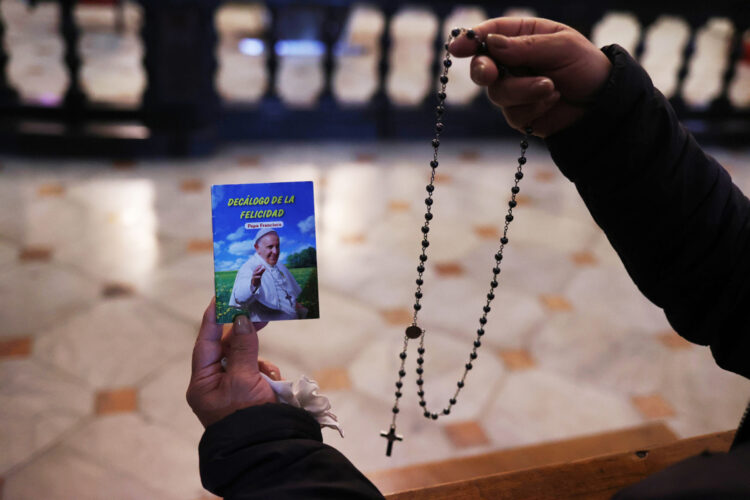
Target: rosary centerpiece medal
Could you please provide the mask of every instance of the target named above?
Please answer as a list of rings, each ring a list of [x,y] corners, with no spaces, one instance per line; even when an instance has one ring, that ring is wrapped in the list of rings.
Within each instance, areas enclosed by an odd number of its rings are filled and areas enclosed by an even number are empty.
[[[471,29],[455,28],[451,32],[445,45],[446,52],[442,64],[442,72],[439,78],[440,86],[437,96],[435,136],[432,142],[434,153],[430,165],[431,171],[430,180],[426,187],[427,196],[425,200],[426,210],[424,217],[425,221],[421,229],[422,236],[420,253],[418,259],[415,299],[412,325],[406,327],[402,350],[399,355],[401,361],[396,383],[395,400],[392,410],[392,420],[389,430],[380,433],[388,441],[386,455],[391,456],[394,441],[403,441],[403,436],[396,434],[396,421],[399,410],[399,401],[402,396],[403,380],[406,374],[405,367],[409,340],[419,340],[417,363],[417,393],[421,409],[425,418],[436,421],[440,415],[449,415],[452,407],[456,405],[458,396],[465,385],[466,378],[478,356],[478,352],[492,301],[495,297],[494,291],[498,286],[498,276],[505,246],[508,242],[508,228],[513,219],[513,210],[517,205],[516,197],[520,190],[518,185],[523,176],[522,168],[526,161],[526,151],[528,147],[528,137],[533,131],[528,127],[520,144],[521,150],[505,217],[504,226],[498,249],[494,256],[495,264],[491,271],[491,278],[489,288],[479,321],[479,327],[461,378],[456,382],[456,390],[446,406],[439,412],[430,411],[427,407],[424,388],[424,378],[425,332],[418,324],[418,314],[421,308],[422,290],[424,283],[423,276],[428,258],[429,237],[430,225],[434,217],[431,209],[434,201],[435,182],[435,173],[438,166],[438,155],[441,133],[444,129],[443,116],[445,112],[446,87],[448,82],[448,71],[452,64],[451,57],[447,49],[452,41],[462,35],[477,42],[477,54],[486,53],[486,46]]]

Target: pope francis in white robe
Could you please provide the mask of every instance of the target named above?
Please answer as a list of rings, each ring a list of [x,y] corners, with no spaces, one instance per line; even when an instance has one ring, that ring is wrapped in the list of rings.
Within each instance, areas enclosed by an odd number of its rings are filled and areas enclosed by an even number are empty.
[[[278,262],[280,247],[278,234],[270,229],[260,229],[256,235],[254,245],[256,252],[245,262],[237,273],[229,302],[230,306],[235,307],[247,312],[250,320],[255,322],[280,320],[297,319],[304,316],[306,309],[296,303],[301,289],[289,270],[282,264]]]

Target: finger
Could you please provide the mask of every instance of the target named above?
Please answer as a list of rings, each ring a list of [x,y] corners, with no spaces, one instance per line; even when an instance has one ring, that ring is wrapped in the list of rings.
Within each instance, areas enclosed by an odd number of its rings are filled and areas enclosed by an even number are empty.
[[[555,90],[550,96],[543,100],[534,103],[502,108],[507,122],[513,127],[521,131],[529,126],[533,126],[533,122],[541,117],[546,113],[559,101],[560,93]]]
[[[246,316],[240,315],[235,318],[233,328],[229,338],[229,351],[227,355],[227,372],[233,372],[258,373],[258,354],[259,346],[257,333],[253,325]]]
[[[193,373],[220,360],[222,356],[221,340],[222,336],[222,324],[216,324],[215,298],[213,298],[204,313],[201,325],[199,329],[198,336],[194,347],[192,361],[192,369]]]
[[[276,381],[281,380],[281,374],[280,369],[276,365],[265,360],[259,360],[258,364],[259,366],[260,372],[265,374],[271,379]]]
[[[498,63],[510,67],[528,67],[544,73],[568,66],[579,56],[578,51],[570,49],[578,46],[573,39],[578,34],[569,30],[548,34],[523,35],[510,37],[499,34],[489,34],[486,41],[489,56]]]
[[[502,107],[510,107],[527,104],[535,103],[548,97],[555,91],[554,84],[549,78],[543,77],[509,77],[498,80],[488,87],[488,95],[493,102]]]
[[[490,58],[486,56],[475,56],[470,63],[470,76],[475,83],[482,86],[488,86],[497,80],[501,75],[495,62]]]
[[[478,47],[477,40],[486,40],[487,36],[492,33],[508,36],[515,36],[537,34],[547,34],[569,29],[565,25],[547,19],[537,18],[502,17],[491,19],[483,22],[473,28],[477,35],[474,40],[470,40],[466,36],[462,35],[452,41],[449,47],[451,54],[457,57],[466,57],[474,55]]]

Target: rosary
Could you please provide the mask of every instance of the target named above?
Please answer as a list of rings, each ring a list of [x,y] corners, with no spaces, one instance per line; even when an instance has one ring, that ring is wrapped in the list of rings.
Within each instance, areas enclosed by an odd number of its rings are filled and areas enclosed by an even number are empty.
[[[431,209],[433,202],[435,171],[438,166],[438,151],[440,143],[439,137],[444,128],[442,117],[445,111],[444,104],[446,97],[445,91],[448,80],[448,70],[452,64],[448,47],[453,40],[463,34],[470,40],[475,40],[478,46],[477,54],[486,54],[486,44],[478,39],[476,34],[472,29],[453,28],[445,46],[446,51],[441,75],[439,79],[441,85],[437,97],[435,137],[432,141],[434,152],[433,159],[430,163],[431,171],[430,183],[425,187],[428,194],[425,200],[426,209],[424,225],[420,228],[422,233],[421,250],[417,272],[413,322],[406,328],[402,351],[399,355],[401,361],[396,386],[395,401],[392,411],[392,421],[388,432],[383,431],[380,435],[388,440],[386,455],[390,457],[394,441],[403,441],[403,436],[396,434],[396,419],[399,412],[399,400],[402,395],[403,379],[406,374],[405,367],[409,339],[419,339],[417,366],[416,372],[418,376],[417,380],[419,404],[426,419],[437,420],[440,414],[428,410],[423,387],[423,369],[425,349],[424,344],[425,331],[417,325],[418,312],[421,308],[420,300],[422,297],[423,275],[428,257],[426,251],[429,245],[428,236],[433,215]],[[499,248],[494,257],[495,261],[489,290],[486,296],[486,301],[482,309],[483,313],[479,319],[479,327],[462,376],[458,381],[456,391],[442,410],[442,415],[449,415],[452,407],[456,404],[458,395],[464,386],[466,378],[478,356],[477,352],[481,344],[481,338],[485,333],[484,327],[487,322],[487,316],[491,309],[490,304],[495,297],[494,290],[498,285],[497,278],[500,272],[500,263],[503,257],[503,250],[508,241],[507,234],[509,226],[513,219],[512,210],[517,206],[516,197],[520,190],[518,183],[523,177],[522,167],[526,162],[525,154],[528,147],[528,137],[532,131],[528,126],[520,145],[521,151],[516,170],[504,226]]]

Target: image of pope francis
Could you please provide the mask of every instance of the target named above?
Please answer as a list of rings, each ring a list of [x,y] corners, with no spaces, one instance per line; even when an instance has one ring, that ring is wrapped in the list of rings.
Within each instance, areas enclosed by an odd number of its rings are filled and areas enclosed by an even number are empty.
[[[301,289],[289,270],[283,264],[278,262],[280,254],[280,241],[278,233],[274,229],[262,228],[255,234],[254,245],[255,253],[244,263],[237,273],[228,305],[247,312],[251,321],[272,321],[304,318],[307,310],[296,302]]]

